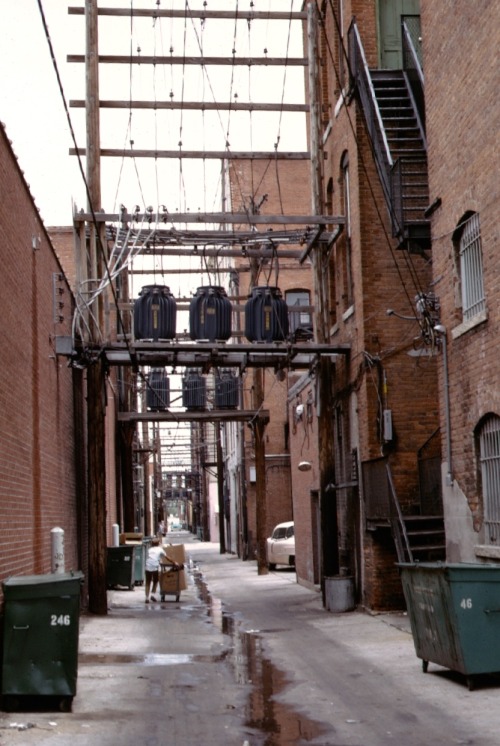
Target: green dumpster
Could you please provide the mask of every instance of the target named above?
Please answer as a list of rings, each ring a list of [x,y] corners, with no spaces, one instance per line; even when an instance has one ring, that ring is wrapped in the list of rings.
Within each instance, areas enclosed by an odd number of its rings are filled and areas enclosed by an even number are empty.
[[[70,710],[73,697],[76,693],[80,604],[80,591],[83,579],[82,572],[11,577],[3,582],[4,598],[2,682],[3,709],[13,709],[28,696],[39,696],[57,698],[61,710]]]
[[[460,563],[438,563],[399,564],[401,576],[417,657],[422,659],[424,673],[428,668],[428,663],[432,662],[465,675],[470,689],[473,689],[475,675],[500,672],[500,564]]]
[[[134,545],[122,545],[117,547],[107,547],[106,583],[108,588],[122,587],[126,587],[132,590],[135,584]]]

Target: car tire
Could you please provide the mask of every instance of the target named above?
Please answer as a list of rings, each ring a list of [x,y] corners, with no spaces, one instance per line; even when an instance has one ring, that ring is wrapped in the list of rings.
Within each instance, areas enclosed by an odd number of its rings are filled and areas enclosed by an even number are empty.
[[[268,568],[270,571],[274,571],[276,568],[276,564],[274,563],[268,563]]]
[[[295,556],[290,556],[289,559],[289,566],[295,566]]]

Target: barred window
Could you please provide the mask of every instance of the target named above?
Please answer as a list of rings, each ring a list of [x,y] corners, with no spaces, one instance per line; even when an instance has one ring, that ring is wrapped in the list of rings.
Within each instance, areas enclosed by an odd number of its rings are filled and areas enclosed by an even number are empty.
[[[290,290],[285,292],[285,299],[288,306],[290,331],[295,332],[299,329],[312,331],[312,327],[313,323],[310,308],[310,292],[307,290]]]
[[[454,236],[458,251],[462,312],[464,321],[469,321],[485,310],[485,298],[483,276],[482,251],[479,215],[475,212],[461,223]]]
[[[500,537],[500,417],[491,415],[482,425],[478,433],[482,486],[485,532],[486,543],[497,544]]]

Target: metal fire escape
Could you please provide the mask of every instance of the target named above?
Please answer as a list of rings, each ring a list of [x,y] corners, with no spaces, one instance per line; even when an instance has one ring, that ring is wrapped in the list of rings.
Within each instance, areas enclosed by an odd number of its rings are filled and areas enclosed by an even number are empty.
[[[372,69],[368,67],[359,31],[354,20],[349,30],[349,57],[352,91],[359,101],[365,120],[379,177],[390,216],[393,236],[398,242],[398,248],[414,253],[423,253],[431,249],[430,222],[426,214],[429,201],[423,74],[420,62],[417,28],[419,19],[414,16],[413,35],[404,19],[402,24],[403,70]],[[427,476],[431,483],[426,484],[419,453],[421,504],[413,506],[409,512],[403,514],[388,460],[381,459],[366,466],[365,480],[368,524],[372,527],[390,525],[399,562],[408,562],[445,559],[445,536],[439,473],[431,473],[427,464]]]
[[[366,122],[376,164],[390,216],[393,236],[398,239],[398,248],[421,254],[430,248],[430,223],[425,214],[429,202],[423,85],[424,81],[415,39],[411,36],[406,23],[402,23],[402,32],[404,65],[402,70],[373,69],[368,67],[358,28],[354,20],[349,31],[349,58],[353,89],[359,100]]]

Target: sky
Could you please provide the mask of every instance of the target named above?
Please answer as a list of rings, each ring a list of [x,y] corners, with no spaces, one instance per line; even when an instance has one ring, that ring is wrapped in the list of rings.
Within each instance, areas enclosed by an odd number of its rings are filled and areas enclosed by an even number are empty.
[[[0,28],[0,115],[45,226],[71,225],[73,210],[86,208],[85,185],[75,156],[68,155],[73,143],[37,0],[0,0],[2,22]],[[110,148],[178,149],[223,150],[227,141],[231,150],[250,149],[273,151],[275,145],[284,150],[307,150],[303,115],[194,112],[147,112],[123,110],[101,110],[101,145]],[[151,100],[202,101],[227,100],[298,103],[303,100],[303,68],[239,67],[157,66],[100,65],[100,99],[124,100],[135,99]],[[101,54],[181,55],[230,56],[234,48],[237,56],[303,56],[299,23],[292,24],[290,36],[288,22],[254,21],[250,24],[210,20],[191,23],[161,19],[102,18],[99,22],[99,46]],[[102,158],[102,208],[107,212],[117,212],[122,204],[129,208],[166,205],[169,211],[219,211],[221,207],[220,163],[207,159],[202,161]],[[68,14],[68,6],[83,7],[83,1],[40,0],[67,102],[85,98],[85,65],[66,61],[67,54],[85,54],[85,17]],[[209,0],[206,9],[273,10],[301,10],[302,0]],[[101,7],[183,9],[186,0],[101,0]],[[85,109],[68,108],[78,147],[85,147]],[[190,9],[203,8],[203,0],[189,0]]]

